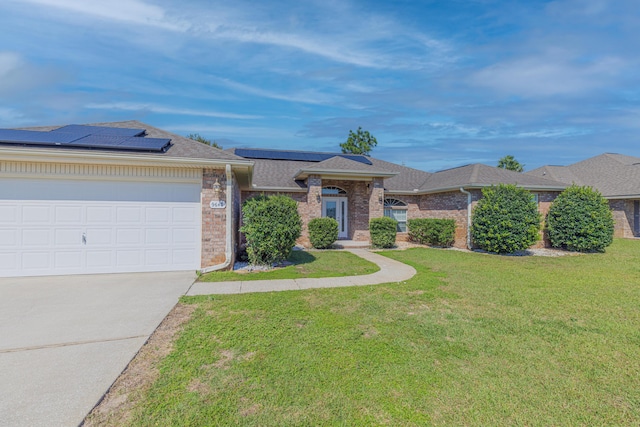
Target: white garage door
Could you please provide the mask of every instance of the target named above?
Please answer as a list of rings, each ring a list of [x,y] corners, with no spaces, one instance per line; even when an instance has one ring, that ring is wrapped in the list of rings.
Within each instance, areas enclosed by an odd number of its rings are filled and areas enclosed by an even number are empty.
[[[185,270],[200,268],[201,217],[200,198],[200,185],[193,183],[102,181],[19,179],[2,179],[0,193],[0,276],[8,277],[19,276]]]

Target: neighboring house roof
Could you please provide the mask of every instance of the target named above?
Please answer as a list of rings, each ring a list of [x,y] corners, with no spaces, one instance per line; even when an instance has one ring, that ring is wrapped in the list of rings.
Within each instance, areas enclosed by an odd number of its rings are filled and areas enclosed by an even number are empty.
[[[574,184],[585,186],[590,186],[598,190],[607,198],[635,198],[640,197],[640,158],[612,153],[606,153],[566,166],[544,166],[528,172],[525,174],[538,177],[547,176],[567,184]]]
[[[421,194],[455,190],[461,187],[470,188],[479,188],[500,183],[513,183],[529,189],[545,189],[562,191],[567,185],[557,181],[530,176],[520,173],[480,164],[469,165],[434,173],[430,173],[366,156],[370,164],[345,158],[339,153],[333,153],[333,157],[320,161],[280,160],[288,154],[279,155],[277,159],[269,159],[267,153],[274,150],[240,149],[241,153],[250,153],[254,162],[253,189],[260,190],[305,191],[306,187],[304,179],[311,175],[319,175],[325,178],[335,179],[340,177],[353,178],[383,177],[385,191],[390,194]],[[314,152],[291,152],[291,157],[306,158],[304,154]],[[236,153],[236,149],[231,149],[230,152]],[[321,153],[326,155],[331,153]]]

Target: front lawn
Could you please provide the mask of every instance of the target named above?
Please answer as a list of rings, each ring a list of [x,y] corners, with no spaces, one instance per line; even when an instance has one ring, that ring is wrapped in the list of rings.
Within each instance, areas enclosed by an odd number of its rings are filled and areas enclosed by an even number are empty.
[[[335,277],[371,274],[379,270],[378,266],[347,251],[293,251],[287,260],[293,265],[266,271],[248,272],[225,271],[213,272],[200,276],[198,280],[206,282],[236,281],[290,279],[326,277]]]
[[[405,283],[360,287],[184,298],[181,302],[197,308],[175,345],[174,351],[160,363],[160,376],[131,414],[132,425],[306,426],[363,425],[413,426],[436,425],[639,425],[640,414],[640,241],[618,240],[604,254],[558,257],[508,257],[419,248],[403,251],[390,251],[383,254],[416,267],[418,274]]]

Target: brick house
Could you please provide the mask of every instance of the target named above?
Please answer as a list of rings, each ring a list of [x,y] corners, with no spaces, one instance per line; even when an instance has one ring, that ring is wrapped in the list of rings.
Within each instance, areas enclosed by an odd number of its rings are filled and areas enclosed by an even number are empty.
[[[612,153],[606,153],[566,166],[544,166],[525,173],[531,176],[551,179],[570,185],[574,183],[583,186],[590,186],[598,190],[608,201],[613,214],[615,225],[614,236],[627,238],[640,237],[640,158]]]
[[[481,196],[481,188],[501,183],[516,184],[533,192],[537,199],[540,212],[545,215],[555,197],[565,188],[566,184],[546,178],[527,175],[481,164],[474,164],[432,173],[425,172],[366,156],[300,151],[287,151],[241,148],[228,150],[233,154],[254,162],[253,177],[251,187],[241,187],[241,197],[243,201],[258,194],[288,194],[298,202],[299,212],[303,220],[303,233],[299,243],[308,247],[309,239],[306,225],[310,219],[325,216],[332,216],[339,221],[339,238],[360,241],[369,241],[368,223],[371,218],[390,216],[398,221],[398,240],[407,240],[407,220],[414,218],[450,218],[456,220],[456,233],[454,246],[463,248],[470,245],[469,231],[470,213]]]

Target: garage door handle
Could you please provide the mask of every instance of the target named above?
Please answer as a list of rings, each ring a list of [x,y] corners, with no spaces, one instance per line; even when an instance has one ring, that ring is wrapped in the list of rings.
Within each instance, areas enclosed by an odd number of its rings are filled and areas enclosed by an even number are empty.
[[[86,232],[83,232],[82,235],[82,242],[85,246],[87,242],[86,237]]]

